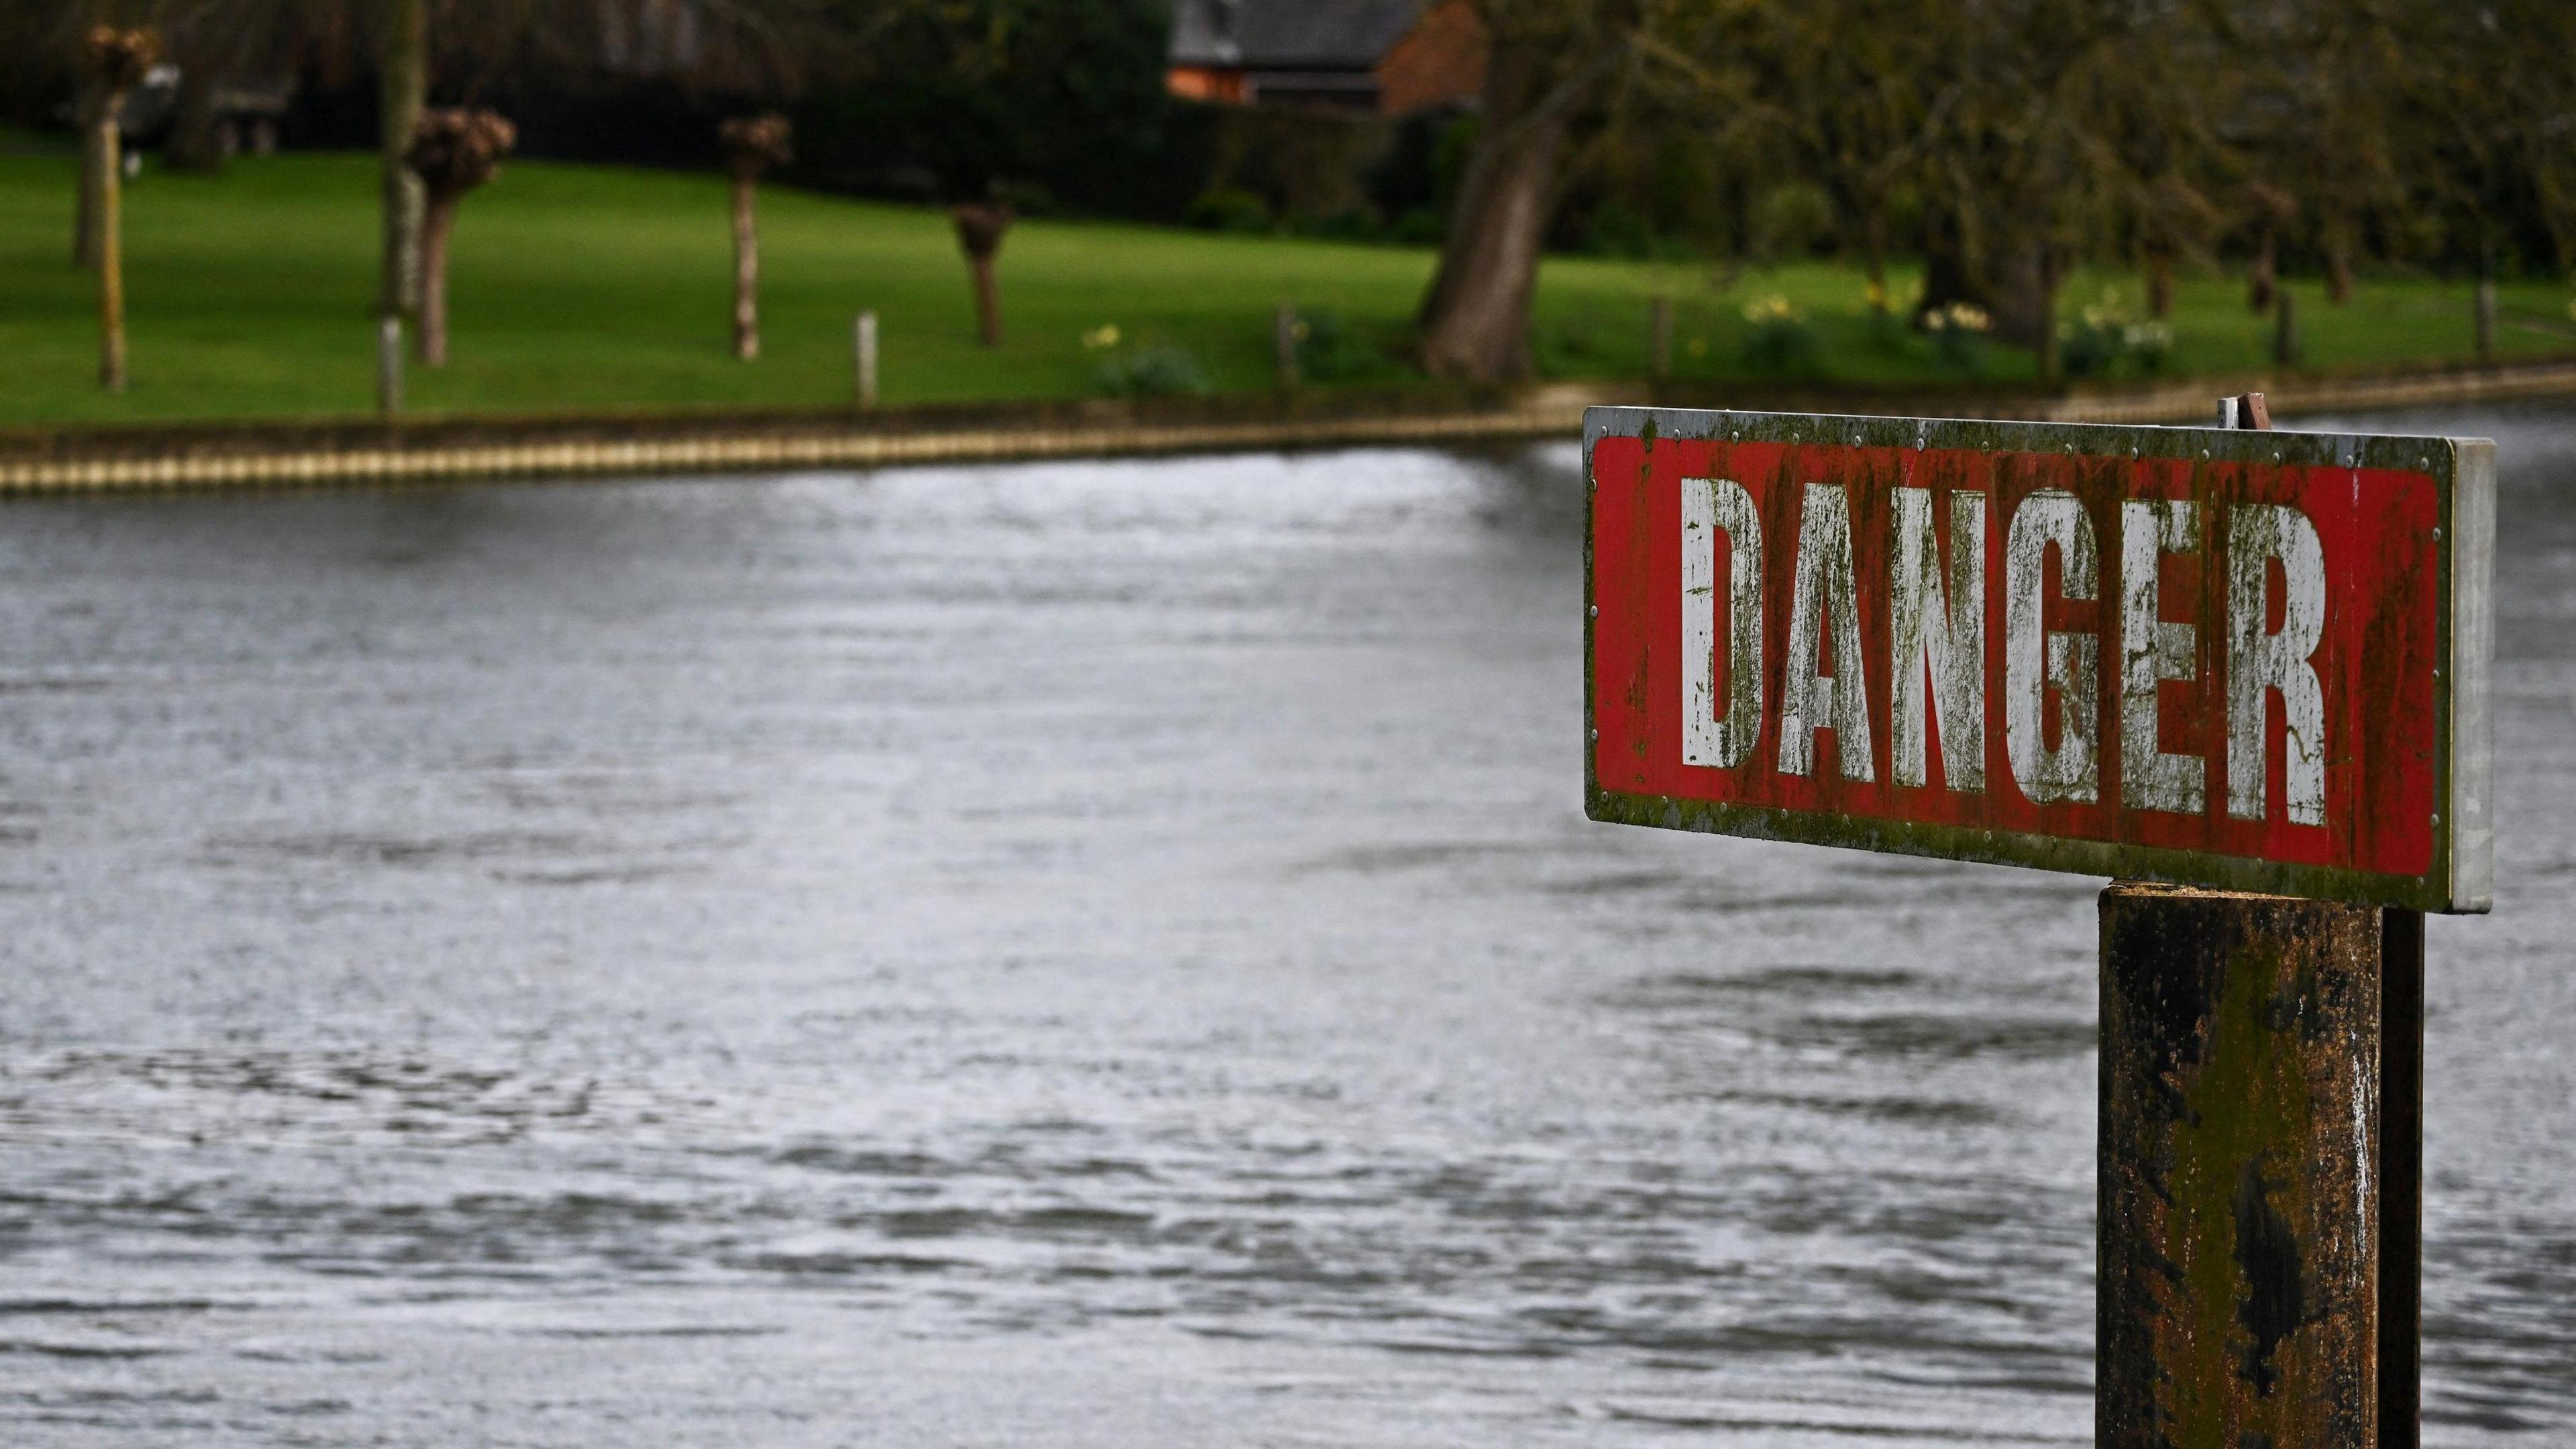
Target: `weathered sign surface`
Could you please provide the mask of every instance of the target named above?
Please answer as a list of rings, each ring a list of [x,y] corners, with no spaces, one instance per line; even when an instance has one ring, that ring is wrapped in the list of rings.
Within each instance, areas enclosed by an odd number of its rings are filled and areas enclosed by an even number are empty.
[[[2491,872],[2489,721],[2494,446],[2482,440],[1593,408],[1586,423],[1588,812],[1598,820],[1868,848],[2428,910],[2486,910]]]

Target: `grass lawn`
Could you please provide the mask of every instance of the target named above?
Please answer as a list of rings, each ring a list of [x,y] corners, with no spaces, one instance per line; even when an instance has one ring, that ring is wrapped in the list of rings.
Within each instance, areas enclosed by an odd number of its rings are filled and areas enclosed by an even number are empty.
[[[729,356],[730,227],[722,178],[524,161],[465,203],[453,265],[453,365],[410,375],[410,403],[417,414],[842,405],[851,394],[850,318],[861,307],[881,314],[886,403],[1079,397],[1100,392],[1101,354],[1085,349],[1085,333],[1115,323],[1125,344],[1183,348],[1220,391],[1269,386],[1271,311],[1281,299],[1335,314],[1352,338],[1341,380],[1384,384],[1412,376],[1395,358],[1433,260],[1425,250],[1038,219],[1013,231],[1000,261],[1008,340],[994,351],[974,346],[967,277],[941,213],[774,189],[763,194],[765,358],[747,365]],[[127,245],[133,388],[120,398],[96,389],[93,283],[67,264],[74,163],[67,143],[0,134],[0,425],[367,414],[373,407],[374,159],[360,154],[303,154],[238,162],[218,177],[179,175],[150,164],[127,193]],[[1872,328],[1858,274],[1832,262],[1726,273],[1710,265],[1562,258],[1546,263],[1537,308],[1537,355],[1549,378],[1634,377],[1645,371],[1648,298],[1675,299],[1675,373],[1702,381],[1761,376],[1744,349],[1748,303],[1783,296],[1805,316],[1818,342],[1809,375],[1854,383],[1935,383],[1950,377],[1922,337]],[[2309,364],[2323,372],[2467,359],[2472,344],[2466,283],[2381,279],[2337,309],[2310,283],[2296,286]],[[2243,373],[2266,365],[2271,322],[2245,310],[2241,281],[2212,275],[2183,284],[2168,373]],[[2501,349],[2514,358],[2576,353],[2567,285],[2518,282],[2505,288]],[[2134,279],[2087,275],[2067,289],[2068,315],[2113,291],[2136,311]],[[1988,381],[2029,379],[2029,355],[1995,348],[1983,366]]]

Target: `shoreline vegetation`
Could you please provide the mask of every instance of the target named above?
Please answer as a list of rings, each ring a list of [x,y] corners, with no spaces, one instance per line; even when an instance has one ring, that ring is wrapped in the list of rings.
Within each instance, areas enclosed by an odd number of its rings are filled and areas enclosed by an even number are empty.
[[[1362,412],[1416,392],[1435,411],[1458,389],[1426,380],[1408,361],[1412,317],[1435,258],[1431,249],[1039,217],[1014,227],[998,261],[1005,340],[979,347],[972,294],[944,213],[771,187],[762,196],[762,358],[745,363],[733,353],[728,183],[725,177],[521,160],[477,199],[455,234],[454,363],[410,370],[405,421],[545,419],[612,426],[619,415],[821,414],[853,408],[852,319],[863,309],[879,316],[881,399],[891,412],[968,405],[1010,413],[1092,399],[1247,398],[1277,389],[1278,310],[1291,307],[1301,396],[1350,395]],[[1655,373],[1658,298],[1668,310],[1667,391],[1841,399],[2132,394],[2205,379],[2317,380],[2460,368],[2477,362],[2472,279],[2365,276],[2345,304],[2329,303],[2322,280],[2290,278],[2300,321],[2296,364],[2275,362],[2275,318],[2248,308],[2243,277],[2215,272],[2181,278],[2169,318],[2147,318],[2136,275],[2086,270],[2066,287],[2059,334],[2077,374],[2063,393],[2038,387],[2035,354],[1992,342],[1967,319],[1919,329],[1906,319],[1920,274],[1895,268],[1880,311],[1857,265],[1819,258],[1766,267],[1711,261],[1549,256],[1540,277],[1532,337],[1541,383],[1637,383]],[[238,161],[218,177],[146,169],[127,201],[131,390],[116,396],[96,389],[93,280],[67,263],[75,162],[67,143],[0,134],[0,354],[9,357],[0,421],[23,451],[35,433],[153,425],[360,423],[374,420],[375,158],[361,154],[299,153]],[[2576,360],[2576,316],[2564,281],[2513,279],[2500,286],[2496,365]]]

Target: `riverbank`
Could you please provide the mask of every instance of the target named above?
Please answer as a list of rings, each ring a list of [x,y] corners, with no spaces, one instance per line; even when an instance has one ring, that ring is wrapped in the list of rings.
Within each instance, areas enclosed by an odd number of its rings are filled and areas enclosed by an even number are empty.
[[[1308,322],[1303,381],[1326,393],[1426,388],[1405,340],[1434,259],[1427,249],[1033,216],[1013,230],[1000,258],[1004,342],[977,346],[966,278],[947,220],[939,211],[773,188],[762,193],[764,355],[744,364],[729,351],[730,230],[723,177],[520,161],[467,202],[455,237],[453,364],[409,374],[409,416],[432,421],[696,414],[690,428],[782,412],[823,416],[853,399],[852,316],[866,308],[880,317],[882,400],[889,409],[1075,407],[1119,387],[1162,387],[1263,404],[1274,383],[1274,312],[1284,300]],[[93,284],[67,263],[73,167],[67,149],[33,139],[0,154],[0,428],[264,424],[364,426],[374,412],[375,162],[367,156],[307,153],[241,160],[216,177],[175,174],[148,163],[126,198],[132,388],[120,396],[97,389]],[[1677,387],[1848,396],[2037,390],[2028,351],[1918,333],[1874,313],[1859,267],[1822,259],[1768,266],[1552,255],[1542,267],[1531,334],[1541,380],[1606,385],[1650,373],[1652,300],[1670,303],[1669,375]],[[2466,280],[2366,276],[2347,303],[2331,305],[2315,282],[2293,281],[2306,371],[2321,377],[2462,365],[2476,355]],[[2240,376],[2266,369],[2274,324],[2248,309],[2240,277],[2185,275],[2157,350],[2096,357],[2087,386]],[[2497,349],[2505,364],[2576,358],[2565,282],[2514,278],[2502,287]],[[2080,270],[2062,294],[2066,324],[2136,322],[2143,311],[2134,275]],[[1902,266],[1889,279],[1900,307],[1919,279]]]
[[[1223,398],[724,415],[650,415],[539,419],[456,419],[418,423],[262,424],[0,430],[0,494],[26,494],[735,472],[1381,445],[1467,445],[1575,435],[1585,406],[1608,403],[2118,423],[2189,424],[2208,419],[2216,396],[2253,389],[2269,392],[2276,415],[2576,396],[2576,362],[2479,369],[2435,369],[2348,378],[2276,380],[2255,376],[2044,395],[2006,390],[1827,390],[1780,387],[1560,383],[1513,393],[1427,388]]]

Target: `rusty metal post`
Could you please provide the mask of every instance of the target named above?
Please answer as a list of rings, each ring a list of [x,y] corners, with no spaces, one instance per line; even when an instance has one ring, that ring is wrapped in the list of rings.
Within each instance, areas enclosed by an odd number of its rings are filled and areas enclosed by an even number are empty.
[[[2373,1179],[2378,1194],[2379,1266],[2379,1449],[2419,1449],[2421,1442],[2421,1267],[2423,1207],[2423,1035],[2425,984],[2425,915],[2418,910],[2382,910],[2379,1157]]]
[[[2096,1443],[2104,1449],[2414,1449],[2420,1441],[2421,1062],[2424,918],[2420,912],[2122,882],[2102,894]],[[2263,394],[2222,399],[2222,427],[2269,428]]]

